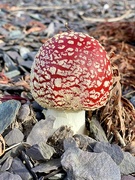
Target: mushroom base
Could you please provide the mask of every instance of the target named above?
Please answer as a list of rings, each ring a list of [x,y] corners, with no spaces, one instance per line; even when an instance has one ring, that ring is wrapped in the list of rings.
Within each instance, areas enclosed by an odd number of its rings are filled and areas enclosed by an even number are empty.
[[[54,131],[60,127],[64,125],[66,125],[72,128],[70,129],[73,130],[74,134],[87,134],[86,131],[87,133],[85,125],[85,112],[84,110],[80,111],[69,111],[53,109],[49,109],[45,112],[45,116],[47,117],[50,116],[54,116],[55,118],[54,127],[53,125]]]

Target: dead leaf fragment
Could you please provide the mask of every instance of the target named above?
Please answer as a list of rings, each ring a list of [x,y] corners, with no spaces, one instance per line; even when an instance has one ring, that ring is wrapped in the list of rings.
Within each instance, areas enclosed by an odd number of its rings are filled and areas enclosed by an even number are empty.
[[[35,32],[40,32],[46,29],[46,26],[42,23],[38,21],[34,21],[34,20],[30,22],[28,26],[30,27],[27,29],[25,28],[24,30],[25,34],[29,34]]]
[[[108,102],[105,107],[103,107],[100,116],[101,123],[106,126],[107,131],[107,135],[108,137],[112,135],[110,134],[113,134],[116,143],[120,143],[122,147],[123,146],[127,145],[127,143],[132,142],[135,138],[135,110],[133,106],[128,99],[124,98],[122,95],[122,90],[120,81],[121,79],[117,66],[116,68],[116,65],[114,69],[113,67],[114,82],[114,86],[111,92],[110,98]]]
[[[0,72],[0,84],[7,84],[9,82],[9,78],[8,77],[3,74],[5,73]]]
[[[0,135],[0,155],[1,157],[4,153],[5,151],[5,141],[1,134]]]

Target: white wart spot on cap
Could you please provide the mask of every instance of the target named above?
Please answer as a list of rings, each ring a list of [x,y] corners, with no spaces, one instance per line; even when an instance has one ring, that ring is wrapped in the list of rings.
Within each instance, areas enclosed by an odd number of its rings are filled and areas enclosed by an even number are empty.
[[[68,44],[74,44],[74,41],[72,40],[68,40]]]
[[[77,43],[78,46],[82,46],[82,43],[78,42]]]
[[[54,85],[57,87],[61,87],[61,79],[60,78],[56,78],[54,81]]]
[[[60,43],[64,43],[64,40],[61,39],[57,42]]]
[[[79,36],[85,38],[86,38],[86,35],[82,33],[80,33]]]
[[[56,67],[50,67],[50,69],[49,70],[52,75],[56,74]]]
[[[98,80],[97,81],[97,86],[101,86],[102,82]]]
[[[108,87],[110,84],[110,82],[109,81],[105,81],[104,83],[104,87]]]
[[[101,47],[99,50],[102,54],[103,50]]]
[[[61,45],[63,46],[58,46],[58,49],[64,49],[65,47],[65,45]]]

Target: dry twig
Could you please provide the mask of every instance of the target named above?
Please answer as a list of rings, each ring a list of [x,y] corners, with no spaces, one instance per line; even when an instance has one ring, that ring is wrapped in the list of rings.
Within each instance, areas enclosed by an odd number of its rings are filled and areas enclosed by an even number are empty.
[[[132,16],[129,15],[135,15],[133,14],[135,13],[132,14],[132,10],[128,10],[127,12],[126,10],[126,13],[118,17],[112,18],[96,18],[86,17],[82,15],[81,18],[86,21],[95,22],[114,22],[122,20],[126,18],[126,19]]]
[[[72,6],[43,6],[39,7],[35,6],[21,7],[18,7],[14,6],[8,9],[11,11],[15,11],[30,10],[38,10],[36,11],[45,10],[54,10],[69,9],[74,9],[74,7]]]

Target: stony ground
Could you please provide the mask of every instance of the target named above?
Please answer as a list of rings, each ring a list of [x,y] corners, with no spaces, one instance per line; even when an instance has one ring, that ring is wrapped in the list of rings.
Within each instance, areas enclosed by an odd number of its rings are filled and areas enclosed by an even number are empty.
[[[0,141],[0,179],[9,180],[7,179],[25,180],[34,179],[38,180],[49,179],[65,179],[69,180],[73,179],[80,180],[84,179],[115,180],[130,180],[135,179],[134,175],[135,171],[135,160],[134,156],[135,152],[135,133],[134,129],[135,119],[135,67],[135,5],[134,0],[112,1],[87,0],[83,1],[77,0],[63,0],[59,1],[55,0],[44,1],[38,0],[5,0],[1,0],[0,5],[0,79]],[[88,111],[86,117],[87,120],[91,119],[88,123],[89,136],[86,136],[78,134],[74,135],[71,129],[67,127],[63,127],[59,129],[52,135],[52,130],[54,119],[45,119],[43,108],[36,103],[33,99],[30,90],[30,79],[29,77],[32,63],[39,48],[46,40],[56,34],[67,30],[66,23],[70,29],[87,33],[93,36],[100,41],[107,51],[113,65],[114,81],[113,95],[104,108],[93,113],[93,117]]]

